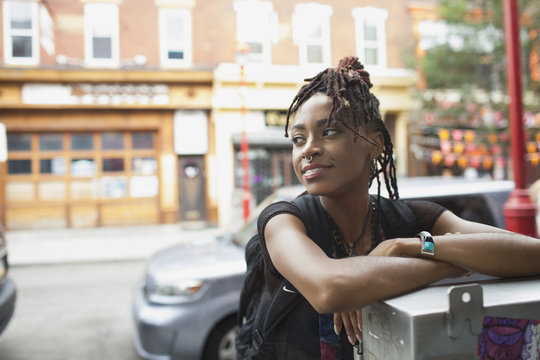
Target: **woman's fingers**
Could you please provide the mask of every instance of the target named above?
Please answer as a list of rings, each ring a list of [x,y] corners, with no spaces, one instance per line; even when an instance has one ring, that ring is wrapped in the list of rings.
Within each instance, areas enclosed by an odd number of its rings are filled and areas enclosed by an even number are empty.
[[[342,323],[341,313],[334,313],[334,329],[335,333],[339,335],[339,334],[341,331],[342,326],[343,322]]]
[[[354,312],[334,313],[334,329],[337,335],[340,333],[342,328],[344,327],[349,341],[353,346],[358,341],[362,341],[362,314],[361,310],[359,310]]]

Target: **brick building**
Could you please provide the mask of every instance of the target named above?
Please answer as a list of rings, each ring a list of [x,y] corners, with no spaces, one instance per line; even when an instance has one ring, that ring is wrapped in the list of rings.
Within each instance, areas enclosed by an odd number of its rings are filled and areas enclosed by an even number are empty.
[[[412,103],[409,93],[415,82],[414,73],[407,69],[403,59],[405,54],[414,52],[413,27],[408,11],[408,1],[378,1],[375,8],[372,1],[355,0],[306,2],[297,1],[221,0],[117,0],[97,1],[75,0],[3,0],[0,9],[1,28],[0,67],[0,121],[7,129],[8,161],[0,163],[0,220],[7,228],[84,227],[186,221],[199,221],[231,226],[239,221],[239,190],[242,186],[241,135],[245,130],[249,142],[250,176],[253,206],[275,188],[296,182],[290,163],[290,141],[283,138],[283,116],[303,79],[338,61],[343,55],[358,55],[372,75],[375,92],[381,101],[382,114],[394,138],[399,175],[407,172],[407,122]]]

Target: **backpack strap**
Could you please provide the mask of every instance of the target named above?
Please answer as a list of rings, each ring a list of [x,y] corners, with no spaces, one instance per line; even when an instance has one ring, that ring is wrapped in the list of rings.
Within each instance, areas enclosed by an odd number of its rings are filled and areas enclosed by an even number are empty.
[[[300,303],[303,298],[290,282],[283,277],[281,278],[278,285],[271,295],[268,305],[263,317],[260,321],[260,326],[254,326],[252,341],[252,355],[257,354],[267,337],[284,318]]]

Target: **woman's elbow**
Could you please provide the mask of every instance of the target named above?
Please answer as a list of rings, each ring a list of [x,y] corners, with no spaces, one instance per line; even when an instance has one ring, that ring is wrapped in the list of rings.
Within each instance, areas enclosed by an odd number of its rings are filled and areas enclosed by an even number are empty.
[[[362,307],[368,304],[368,299],[363,296],[366,292],[359,290],[365,286],[355,286],[358,290],[352,289],[351,284],[348,285],[344,279],[336,278],[325,281],[320,281],[317,291],[314,292],[312,297],[308,300],[316,311],[319,313],[331,313],[349,311]]]

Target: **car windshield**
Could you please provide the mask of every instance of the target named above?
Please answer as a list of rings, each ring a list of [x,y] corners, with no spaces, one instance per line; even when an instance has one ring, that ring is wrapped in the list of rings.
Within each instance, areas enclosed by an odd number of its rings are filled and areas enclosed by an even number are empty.
[[[274,193],[261,202],[253,211],[252,214],[246,223],[238,230],[234,233],[232,241],[238,245],[245,247],[250,238],[257,233],[257,220],[258,216],[262,210],[272,203],[276,201],[277,195]]]

